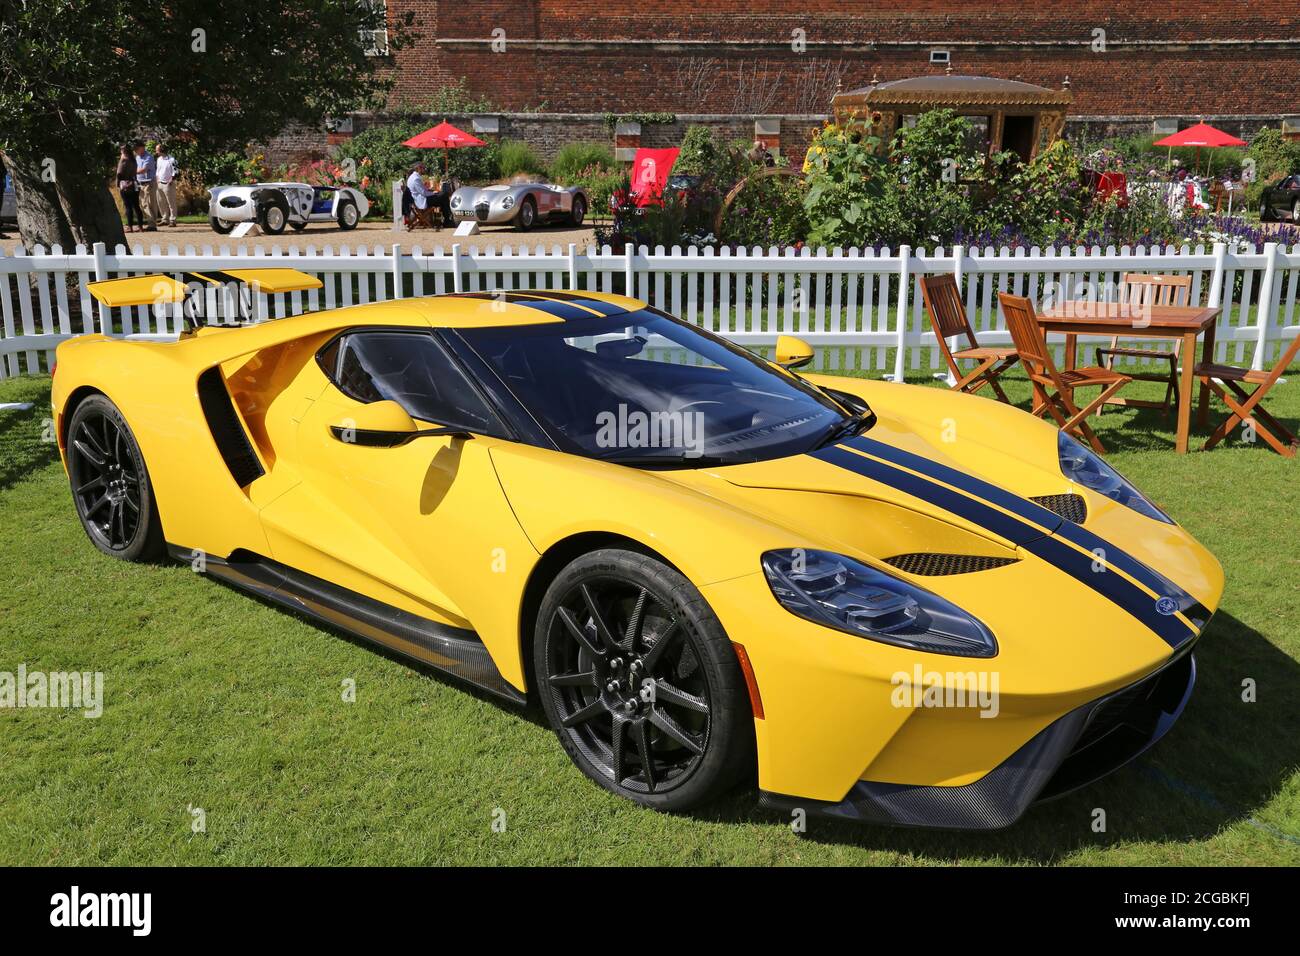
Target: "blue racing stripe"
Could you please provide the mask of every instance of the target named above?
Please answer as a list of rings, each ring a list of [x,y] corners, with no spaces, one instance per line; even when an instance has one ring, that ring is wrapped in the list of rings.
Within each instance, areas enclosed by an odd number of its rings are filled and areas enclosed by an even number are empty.
[[[1151,630],[1172,647],[1178,647],[1196,633],[1170,612],[1162,612],[1158,607],[1159,602],[1129,580],[1117,574],[1093,570],[1094,558],[1049,535],[1041,528],[994,508],[983,502],[887,463],[870,459],[836,446],[810,453],[816,458],[898,489],[962,517],[1024,548],[1116,604]],[[1119,549],[1105,545],[1105,563],[1120,566],[1113,556],[1124,554]],[[953,469],[930,463],[954,475],[961,475]],[[1003,496],[1017,497],[989,484]],[[1127,561],[1141,564],[1125,554]],[[984,486],[988,483],[970,479]]]
[[[1156,571],[1087,529],[1063,518],[1035,503],[981,479],[943,464],[864,436],[847,439],[845,444],[940,480],[980,497],[1033,522],[1053,529],[1054,533],[1091,552],[1100,551],[1107,563],[1123,571],[1161,597],[1168,597],[1178,603],[1178,609],[1203,626],[1210,616],[1210,612],[1187,592]]]
[[[587,297],[581,293],[557,290],[538,290],[535,294],[546,299],[573,303],[595,311],[606,317],[628,313],[625,307],[600,300]]]
[[[492,292],[462,293],[458,297],[501,301],[534,309],[564,320],[589,320],[596,318],[590,312],[565,303],[534,298],[528,295],[504,291]]]

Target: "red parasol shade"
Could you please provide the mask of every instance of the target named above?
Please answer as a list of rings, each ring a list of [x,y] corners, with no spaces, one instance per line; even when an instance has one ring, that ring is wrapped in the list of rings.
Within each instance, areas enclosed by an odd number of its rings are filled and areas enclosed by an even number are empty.
[[[485,142],[455,127],[445,121],[420,133],[403,142],[403,146],[425,149],[440,148],[444,150],[444,176],[448,167],[448,149],[487,146]]]
[[[404,142],[404,146],[415,148],[437,148],[448,149],[488,145],[484,142],[444,121],[443,122],[420,133]]]
[[[1199,123],[1155,142],[1154,146],[1177,147],[1189,146],[1218,148],[1216,147],[1245,146],[1246,142],[1205,123]]]

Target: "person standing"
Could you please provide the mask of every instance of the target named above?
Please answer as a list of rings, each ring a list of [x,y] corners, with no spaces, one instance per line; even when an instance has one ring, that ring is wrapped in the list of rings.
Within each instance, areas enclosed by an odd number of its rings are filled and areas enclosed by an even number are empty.
[[[143,231],[143,218],[140,207],[137,183],[137,163],[130,147],[124,144],[120,150],[120,156],[115,175],[118,190],[123,202],[127,220],[126,232]]]
[[[136,168],[136,181],[140,204],[148,224],[145,228],[149,231],[156,231],[157,227],[156,160],[148,152],[144,143],[137,140],[135,144]]]
[[[176,227],[177,212],[175,179],[177,170],[176,162],[164,144],[159,142],[155,150],[156,182],[156,194],[158,202],[158,219],[160,224],[170,227]]]

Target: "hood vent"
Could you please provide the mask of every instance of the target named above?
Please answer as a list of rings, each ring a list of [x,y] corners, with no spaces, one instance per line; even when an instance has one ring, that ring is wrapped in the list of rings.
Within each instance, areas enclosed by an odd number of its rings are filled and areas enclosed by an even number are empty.
[[[1017,559],[990,556],[925,552],[899,554],[884,560],[889,564],[907,573],[923,576],[937,576],[963,574],[986,570],[1014,563]]]
[[[1030,500],[1066,519],[1076,524],[1083,524],[1087,517],[1087,509],[1085,499],[1077,494],[1062,494],[1030,497]]]

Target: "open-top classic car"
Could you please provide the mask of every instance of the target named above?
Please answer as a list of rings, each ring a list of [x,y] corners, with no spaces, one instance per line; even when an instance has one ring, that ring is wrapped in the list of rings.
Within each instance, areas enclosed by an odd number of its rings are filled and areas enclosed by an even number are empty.
[[[310,223],[334,223],[342,230],[352,230],[369,211],[369,201],[361,190],[350,187],[332,186],[315,186],[299,183],[280,182],[215,187],[210,190],[209,217],[211,228],[219,234],[228,234],[241,222],[256,222],[262,231],[271,234],[281,234],[287,227],[300,232]]]
[[[513,224],[517,229],[526,231],[540,222],[562,222],[581,227],[589,208],[587,194],[579,187],[566,187],[550,184],[521,182],[478,187],[466,186],[456,190],[449,201],[453,218],[461,221],[470,220],[485,224]]]

